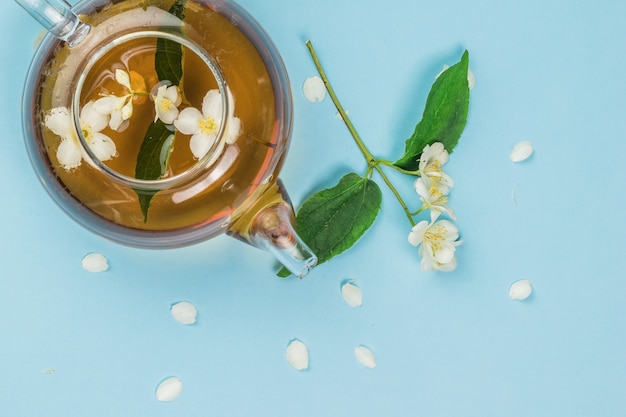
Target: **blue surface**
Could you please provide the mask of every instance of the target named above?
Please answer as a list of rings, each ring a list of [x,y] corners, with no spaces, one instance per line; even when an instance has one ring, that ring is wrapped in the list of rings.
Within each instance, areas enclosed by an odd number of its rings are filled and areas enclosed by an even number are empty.
[[[458,250],[459,268],[453,273],[422,273],[416,251],[405,241],[410,228],[393,196],[385,189],[380,218],[353,250],[314,270],[305,280],[275,278],[271,256],[223,236],[185,249],[155,252],[118,246],[82,230],[50,201],[31,169],[20,135],[20,92],[39,26],[13,2],[5,2],[0,21],[8,35],[0,43],[2,86],[0,121],[3,127],[0,239],[0,415],[9,417],[54,416],[479,416],[619,416],[626,411],[626,269],[623,262],[626,204],[624,190],[626,143],[626,25],[626,1],[529,0],[525,2],[429,0],[339,2],[335,1],[240,0],[272,36],[285,61],[293,85],[295,101],[295,133],[289,156],[281,175],[296,205],[321,187],[331,186],[344,172],[364,172],[365,165],[330,101],[308,104],[301,92],[302,81],[316,73],[303,40],[312,39],[340,98],[371,151],[378,156],[396,159],[421,112],[431,82],[444,64],[453,64],[467,48],[478,85],[473,89],[468,126],[447,167],[456,184],[451,195],[464,243]],[[299,373],[287,365],[283,351],[293,337],[307,343],[311,358],[309,371]],[[158,383],[167,376],[179,376],[184,385],[181,397],[170,403],[158,402],[153,394]],[[183,299],[197,305],[198,323],[186,327],[172,320],[169,305]],[[364,293],[364,306],[352,310],[339,295],[342,280],[355,278]],[[81,268],[81,257],[92,251],[105,253],[112,268],[103,274],[91,274]],[[525,303],[509,300],[507,293],[512,281],[530,278],[536,291]],[[531,139],[536,153],[526,162],[514,165],[508,158],[513,144]],[[363,343],[377,354],[378,368],[369,371],[354,359],[353,348]],[[405,195],[412,196],[411,180],[392,175]]]

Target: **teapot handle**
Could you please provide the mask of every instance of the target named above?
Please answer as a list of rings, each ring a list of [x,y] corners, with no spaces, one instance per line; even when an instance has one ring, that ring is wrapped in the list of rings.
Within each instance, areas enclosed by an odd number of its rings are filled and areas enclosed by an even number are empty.
[[[14,0],[21,6],[47,30],[54,36],[64,41],[67,41],[70,47],[77,45],[89,32],[91,28],[89,25],[81,21],[71,9],[71,6],[64,0]]]
[[[277,179],[276,183],[269,183],[259,187],[250,198],[251,203],[233,213],[232,220],[228,228],[228,234],[259,248],[270,252],[293,274],[299,278],[304,278],[317,263],[318,258],[298,235],[294,227],[295,219],[291,202],[281,181]]]

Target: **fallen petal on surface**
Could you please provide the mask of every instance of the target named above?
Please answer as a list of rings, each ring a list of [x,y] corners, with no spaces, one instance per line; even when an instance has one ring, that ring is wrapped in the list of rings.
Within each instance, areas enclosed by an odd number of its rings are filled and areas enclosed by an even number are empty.
[[[160,401],[167,402],[175,400],[181,394],[182,388],[182,382],[179,378],[175,377],[169,377],[161,382],[158,386],[155,394],[156,398]]]
[[[527,279],[517,281],[512,284],[509,290],[509,296],[512,300],[516,300],[520,301],[524,300],[530,296],[533,290],[532,287],[532,283]]]
[[[511,153],[510,157],[513,162],[520,162],[525,160],[531,156],[534,150],[532,145],[530,141],[521,141],[514,146]]]
[[[326,96],[326,88],[322,79],[318,76],[313,76],[306,79],[303,85],[303,92],[305,97],[309,102],[313,103],[320,102],[324,100]]]
[[[179,302],[171,306],[170,311],[174,319],[179,322],[186,325],[194,324],[196,321],[197,313],[197,309],[192,303],[184,301],[185,302]]]
[[[309,355],[307,346],[299,340],[295,339],[288,344],[286,351],[286,357],[288,364],[297,370],[302,371],[308,369]]]
[[[106,257],[100,253],[91,253],[82,258],[82,267],[87,271],[96,273],[103,272],[109,269],[108,262]]]
[[[354,351],[356,359],[364,366],[368,368],[373,369],[377,367],[376,358],[374,352],[370,349],[362,345],[355,348]]]
[[[468,69],[468,86],[470,90],[473,90],[475,87],[476,83],[476,79],[474,74],[472,70],[470,69]]]
[[[351,307],[358,307],[362,305],[362,292],[360,288],[352,282],[348,281],[343,284],[341,288],[342,297],[347,304]]]

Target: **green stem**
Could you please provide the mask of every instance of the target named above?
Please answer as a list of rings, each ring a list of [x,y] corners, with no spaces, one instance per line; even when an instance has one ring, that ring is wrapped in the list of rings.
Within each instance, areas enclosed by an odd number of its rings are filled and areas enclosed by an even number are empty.
[[[371,154],[365,145],[338,99],[330,83],[315,51],[311,42],[307,40],[306,45],[311,55],[315,65],[336,108],[341,116],[349,131],[367,162],[370,167],[378,164],[378,160]]]
[[[411,226],[415,226],[415,221],[413,220],[413,216],[410,211],[408,207],[399,193],[395,187],[391,182],[382,169],[379,165],[377,165],[374,167],[381,177],[387,186],[392,192],[401,206]]]
[[[408,220],[413,227],[416,224],[411,213],[403,199],[398,191],[379,165],[394,166],[387,161],[379,160],[374,157],[368,149],[358,133],[340,102],[333,89],[310,40],[306,44],[316,67],[334,104],[361,152],[365,159],[368,165],[366,176],[370,176],[373,169],[377,171],[387,186],[394,195],[404,211]],[[408,174],[409,171],[401,170]],[[399,166],[394,168],[400,170]]]
[[[419,170],[412,171],[410,170],[406,170],[396,165],[392,162],[383,159],[379,159],[378,161],[380,165],[386,166],[395,170],[403,174],[415,176],[419,176],[420,175]]]

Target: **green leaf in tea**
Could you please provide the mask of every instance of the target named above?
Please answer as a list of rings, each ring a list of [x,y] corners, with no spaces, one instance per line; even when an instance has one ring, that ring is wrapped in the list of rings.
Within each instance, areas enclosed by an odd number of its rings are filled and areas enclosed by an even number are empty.
[[[412,135],[406,142],[404,155],[394,165],[408,171],[417,171],[419,164],[419,157],[425,146],[437,142],[443,143],[446,150],[451,153],[457,144],[466,124],[469,105],[469,90],[467,78],[469,62],[468,52],[465,51],[460,61],[443,72],[434,83],[429,93],[422,118],[416,127]]]
[[[169,159],[174,145],[174,132],[160,120],[158,120],[149,126],[139,151],[135,173],[135,178],[143,180],[157,180],[163,177],[167,171],[169,163]],[[135,190],[138,196],[142,212],[144,216],[144,221],[147,221],[148,211],[152,200],[157,191],[151,190]]]
[[[146,180],[159,180],[167,171],[170,157],[174,144],[175,133],[159,119],[149,126],[141,145],[137,160],[135,178]],[[183,49],[179,43],[167,39],[159,38],[157,41],[155,57],[155,68],[159,81],[170,83],[177,86],[181,84],[183,76]],[[152,200],[158,191],[152,190],[136,190],[144,220],[147,221],[148,213]],[[186,0],[176,0],[169,10],[171,14],[184,21]]]
[[[183,51],[182,47],[179,43],[166,39],[158,38],[157,43],[155,62],[155,68],[160,81],[167,81],[174,85],[180,85],[183,74],[182,62],[183,56]],[[177,0],[169,10],[169,13],[184,21],[186,0]]]
[[[318,264],[322,263],[352,247],[369,228],[376,218],[381,207],[382,195],[379,187],[374,181],[360,176],[354,173],[350,173],[343,177],[336,186],[320,191],[309,198],[301,207],[296,217],[297,231],[300,236],[318,257]],[[280,270],[279,276],[288,276],[289,272],[285,275],[286,270]]]
[[[183,53],[182,47],[179,43],[166,39],[159,38],[157,41],[157,46],[155,60],[155,68],[160,81],[166,81],[174,85],[180,85],[183,73],[182,65]]]

